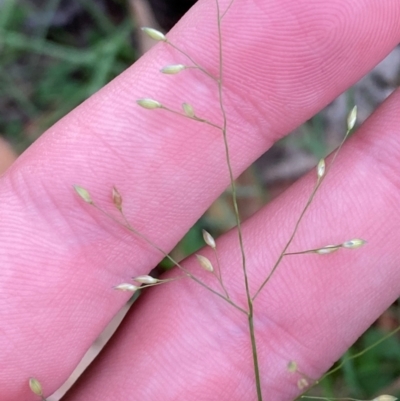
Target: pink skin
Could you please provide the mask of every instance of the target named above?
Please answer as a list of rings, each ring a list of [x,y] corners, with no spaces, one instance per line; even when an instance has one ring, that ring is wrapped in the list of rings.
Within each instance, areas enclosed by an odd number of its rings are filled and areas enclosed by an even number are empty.
[[[0,360],[1,401],[36,400],[27,387],[28,378],[35,375],[43,384],[48,395],[59,387],[71,372],[89,346],[129,296],[114,291],[111,287],[150,270],[162,255],[82,202],[71,189],[75,183],[87,188],[98,203],[113,212],[109,196],[113,184],[121,191],[130,222],[164,249],[169,251],[229,183],[221,135],[214,129],[159,110],[149,111],[137,107],[135,99],[150,96],[175,109],[185,100],[193,105],[198,115],[220,123],[214,82],[197,71],[189,70],[177,76],[162,76],[157,70],[166,65],[187,60],[163,42],[115,80],[54,126],[12,166],[1,179]],[[400,232],[399,201],[400,95],[398,91],[370,118],[344,148],[304,222],[290,250],[294,251],[362,236],[369,244],[360,250],[344,250],[327,256],[307,255],[287,258],[256,302],[256,327],[265,400],[291,400],[298,393],[296,382],[300,376],[286,372],[287,361],[294,360],[310,377],[318,378],[399,294],[400,278],[398,245]],[[223,22],[225,81],[225,103],[229,120],[229,138],[235,175],[241,172],[274,142],[322,108],[374,66],[400,41],[400,2],[367,0],[283,0],[253,1],[236,0]],[[154,289],[143,296],[99,360],[88,370],[67,400],[255,400],[255,387],[246,317],[188,279]],[[313,171],[244,225],[245,244],[252,292],[260,285],[281,250],[316,180]],[[218,65],[216,41],[216,14],[214,1],[200,1],[172,31],[168,39],[191,54],[203,66],[215,73]],[[244,306],[243,287],[236,233],[232,231],[218,241],[226,284],[236,301]],[[184,264],[195,272],[200,271],[194,259],[190,258]],[[206,271],[198,275],[214,286]]]

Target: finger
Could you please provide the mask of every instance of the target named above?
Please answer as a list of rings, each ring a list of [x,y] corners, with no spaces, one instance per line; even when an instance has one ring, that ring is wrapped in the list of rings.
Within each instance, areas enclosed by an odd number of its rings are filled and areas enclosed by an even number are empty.
[[[123,195],[128,217],[138,229],[168,251],[229,182],[220,132],[159,110],[151,111],[141,110],[133,104],[140,97],[151,96],[177,109],[182,101],[192,102],[198,115],[218,123],[220,118],[215,97],[216,85],[197,71],[174,77],[163,77],[157,72],[161,65],[183,61],[178,53],[162,43],[120,77],[48,131],[42,139],[20,158],[3,179],[0,196],[2,225],[0,235],[3,244],[0,316],[5,325],[0,347],[2,376],[0,383],[5,399],[27,398],[26,378],[35,374],[44,382],[49,392],[58,387],[124,300],[113,293],[112,286],[131,276],[147,272],[161,257],[157,251],[113,225],[72,194],[71,184],[80,184],[89,189],[94,199],[110,210],[109,191],[115,184]],[[310,116],[380,60],[399,41],[398,20],[400,5],[396,2],[347,2],[337,0],[326,4],[315,1],[312,11],[308,2],[250,5],[246,2],[236,2],[224,19],[225,104],[230,120],[229,140],[235,176],[271,145],[273,141]],[[197,56],[199,62],[212,72],[217,71],[216,13],[208,2],[198,4],[171,33],[170,40]]]
[[[398,158],[400,144],[398,140],[400,96],[399,90],[375,114],[346,145],[319,192],[289,250],[293,252],[339,243],[360,236],[369,240],[366,247],[355,250],[342,250],[329,255],[315,255],[287,256],[255,302],[255,326],[264,399],[291,400],[299,393],[297,382],[303,374],[287,372],[287,364],[294,359],[306,377],[318,379],[400,293],[400,281],[398,245],[400,237]],[[130,400],[142,399],[229,401],[256,399],[254,374],[247,317],[194,282],[189,280],[158,287],[145,293],[101,356],[66,397],[65,401],[123,399]],[[253,295],[270,271],[292,232],[296,219],[303,208],[316,180],[316,173],[312,172],[246,223],[243,232],[251,290]],[[247,308],[236,231],[231,231],[217,242],[226,286],[234,301]],[[210,273],[203,273],[201,277],[214,287],[219,288]],[[189,258],[184,266],[199,272],[195,258]],[[202,253],[215,262],[211,252],[203,249]]]

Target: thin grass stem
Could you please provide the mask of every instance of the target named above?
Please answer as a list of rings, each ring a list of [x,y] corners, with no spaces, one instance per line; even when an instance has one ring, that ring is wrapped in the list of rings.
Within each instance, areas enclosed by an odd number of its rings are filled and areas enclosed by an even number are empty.
[[[322,248],[318,248],[302,251],[285,253],[284,256],[301,255],[303,254],[318,253],[319,250],[323,249],[323,246]],[[342,244],[337,244],[339,245],[330,245],[329,247],[334,249],[338,249],[342,247]]]
[[[216,274],[216,276],[221,286],[224,291],[227,298],[230,299],[229,294],[223,282],[219,256],[216,248],[213,248],[214,253],[216,258],[218,274]]]
[[[162,106],[158,108],[160,108],[172,113],[188,119],[203,123],[204,123],[220,130],[222,130],[222,127],[218,126],[219,125],[213,123],[208,120],[202,119],[196,116],[192,117],[180,112],[169,108],[163,105]]]
[[[290,237],[283,249],[272,269],[255,294],[252,299],[254,301],[265,286],[269,281],[277,269],[286,253],[287,250],[291,244],[297,232],[301,222],[305,214],[309,208],[318,190],[324,181],[336,159],[338,154],[351,131],[352,130],[348,129],[343,139],[334,154],[332,160],[327,169],[325,175],[318,179],[316,184],[303,209],[297,221]]]
[[[182,279],[182,278],[186,278],[186,276],[178,276],[180,277],[175,277],[170,279],[160,280],[159,282],[151,284],[142,285],[138,288],[141,289],[139,290],[151,287],[158,286],[164,284],[168,282],[176,281]]]
[[[197,63],[190,55],[178,47],[168,40],[165,42],[168,44],[180,53],[184,55],[186,57],[193,63],[195,67],[201,71],[210,78],[215,81],[217,81],[219,80],[215,77],[204,68]]]
[[[234,1],[235,0],[231,0],[229,4],[225,10],[222,14],[220,18],[221,22],[222,20],[229,10],[232,5]]]
[[[205,288],[215,295],[221,298],[237,309],[243,313],[247,315],[248,312],[235,303],[230,299],[227,298],[222,294],[216,291],[203,282],[191,273],[173,258],[152,241],[133,227],[127,219],[125,215],[121,209],[120,212],[124,220],[124,223],[117,219],[113,216],[98,206],[96,203],[92,202],[91,205],[98,210],[104,215],[121,226],[127,229],[142,239],[158,251],[165,257],[169,259],[172,263],[185,273],[186,275]]]
[[[360,357],[368,352],[400,331],[400,324],[398,327],[387,334],[369,346],[355,354],[348,357],[342,359],[340,363],[334,368],[330,370],[326,373],[319,379],[314,381],[314,382],[307,390],[307,392],[316,386],[329,376],[330,376],[342,368],[348,361],[353,360]],[[307,397],[309,398],[312,396],[307,396],[304,394],[299,396],[296,400]]]
[[[227,132],[227,118],[223,100],[223,92],[222,88],[223,76],[223,59],[222,36],[221,21],[222,19],[218,0],[216,0],[218,27],[219,59],[219,68],[218,91],[220,107],[223,119],[223,127],[222,131],[224,140],[225,152],[232,192],[232,199],[237,227],[240,249],[242,260],[242,265],[248,309],[248,320],[254,367],[254,371],[256,384],[257,398],[258,401],[262,401],[261,381],[258,361],[258,357],[255,333],[254,328],[254,315],[253,302],[250,291],[246,263],[246,256],[244,248],[243,238],[241,226],[241,221],[238,206],[236,188],[231,161]]]
[[[331,375],[343,367],[346,362],[360,357],[368,352],[397,333],[400,332],[400,324],[398,327],[387,334],[383,337],[364,349],[355,354],[345,358],[334,368],[332,369],[320,378],[315,384],[319,383],[327,377]]]

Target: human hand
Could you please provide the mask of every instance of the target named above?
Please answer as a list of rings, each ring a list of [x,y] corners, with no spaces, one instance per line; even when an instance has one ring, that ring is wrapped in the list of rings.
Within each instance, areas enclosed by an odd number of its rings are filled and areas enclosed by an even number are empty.
[[[198,115],[219,121],[214,84],[193,70],[172,78],[159,75],[160,67],[180,60],[175,51],[161,43],[122,75],[54,126],[14,164],[1,181],[1,269],[0,315],[2,324],[0,337],[1,401],[34,400],[27,386],[28,377],[36,376],[49,394],[59,387],[103,328],[128,298],[111,288],[130,277],[148,273],[160,259],[159,253],[82,202],[71,189],[77,183],[87,188],[95,199],[110,210],[109,193],[114,184],[123,195],[126,213],[133,225],[164,249],[169,251],[229,183],[222,139],[214,129],[164,112],[142,110],[134,102],[145,95],[177,108],[183,100],[194,105]],[[400,220],[398,213],[398,141],[400,93],[394,93],[346,144],[306,218],[292,248],[302,249],[361,236],[369,241],[361,251],[336,253],[328,256],[309,255],[287,259],[257,300],[255,316],[264,393],[268,400],[290,400],[298,393],[296,376],[286,371],[287,362],[293,359],[308,376],[318,378],[399,294],[398,248]],[[223,22],[225,104],[229,121],[229,142],[236,176],[276,141],[322,108],[376,64],[399,42],[400,4],[396,1],[272,1],[252,3],[236,0]],[[247,324],[242,315],[192,281],[186,280],[145,291],[105,351],[67,396],[65,400],[232,400],[255,399],[254,378]],[[243,225],[251,288],[255,290],[269,271],[291,231],[316,179],[314,171]],[[200,2],[169,35],[171,41],[195,56],[199,63],[210,69],[217,69],[216,15],[213,1]],[[244,293],[236,233],[231,231],[219,240],[218,245],[226,286],[241,303]],[[184,266],[198,270],[195,259],[189,257]]]

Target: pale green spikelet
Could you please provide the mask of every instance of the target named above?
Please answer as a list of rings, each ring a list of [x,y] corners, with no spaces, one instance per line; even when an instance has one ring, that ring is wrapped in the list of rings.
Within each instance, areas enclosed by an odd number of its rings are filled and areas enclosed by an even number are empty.
[[[177,65],[169,65],[164,67],[159,71],[162,73],[171,75],[180,73],[182,71],[187,68],[185,65],[179,64],[175,64]]]
[[[153,109],[162,108],[162,104],[159,102],[153,99],[149,98],[142,98],[140,99],[136,100],[137,104],[146,109]]]
[[[147,27],[142,27],[141,30],[145,33],[151,38],[153,39],[153,40],[166,42],[167,40],[166,36],[161,32],[153,28]]]
[[[211,272],[215,271],[214,270],[213,266],[210,260],[202,255],[196,254],[197,259],[201,267],[205,270]]]
[[[93,204],[93,201],[88,191],[84,188],[80,186],[76,185],[73,186],[73,187],[76,192],[80,197],[82,199],[87,203],[92,204]]]

